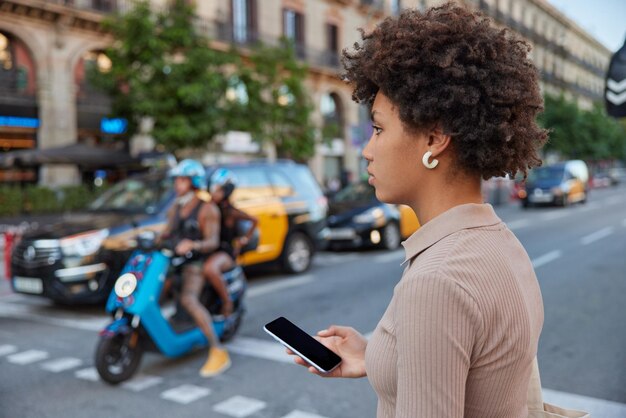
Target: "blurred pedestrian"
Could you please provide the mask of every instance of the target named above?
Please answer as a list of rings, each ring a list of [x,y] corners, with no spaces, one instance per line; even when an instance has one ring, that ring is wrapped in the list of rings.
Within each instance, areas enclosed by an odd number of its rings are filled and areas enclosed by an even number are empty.
[[[541,163],[536,151],[548,136],[534,121],[543,104],[538,82],[538,73],[528,57],[530,45],[509,31],[493,27],[483,15],[449,3],[422,13],[408,8],[397,17],[388,17],[370,33],[362,33],[363,40],[355,50],[343,53],[347,80],[353,84],[355,100],[370,106],[374,132],[362,154],[368,163],[369,182],[375,187],[377,198],[383,202],[410,205],[423,225],[405,243],[405,270],[388,307],[369,341],[352,328],[334,325],[318,333],[319,340],[342,357],[342,363],[328,377],[368,377],[378,396],[378,417],[479,418],[499,417],[526,418],[529,380],[543,322],[543,306],[540,290],[530,259],[521,244],[481,196],[481,179],[523,172]]]

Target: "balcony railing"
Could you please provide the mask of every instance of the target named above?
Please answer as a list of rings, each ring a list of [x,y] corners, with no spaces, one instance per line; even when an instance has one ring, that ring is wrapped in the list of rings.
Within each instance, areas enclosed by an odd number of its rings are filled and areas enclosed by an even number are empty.
[[[46,0],[46,3],[51,3],[65,6],[77,9],[102,13],[125,12],[129,10],[133,7],[133,2],[130,0]]]
[[[228,22],[218,21],[211,21],[204,19],[198,19],[195,23],[196,29],[203,35],[210,39],[224,42],[244,47],[253,47],[260,43],[270,46],[280,46],[280,37],[272,36],[253,31],[248,28],[241,28],[235,27]],[[294,44],[296,57],[313,67],[320,68],[328,68],[334,70],[338,70],[340,66],[339,54],[337,51],[323,50],[318,50],[298,43]]]

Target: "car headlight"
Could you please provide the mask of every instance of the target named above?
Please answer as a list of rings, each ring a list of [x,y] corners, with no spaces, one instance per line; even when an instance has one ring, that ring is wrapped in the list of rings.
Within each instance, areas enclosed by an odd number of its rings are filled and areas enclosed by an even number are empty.
[[[61,239],[60,244],[64,255],[69,256],[79,256],[84,257],[93,254],[98,250],[109,233],[107,229],[102,230],[92,231]]]
[[[380,207],[376,207],[368,210],[360,214],[353,217],[353,221],[356,223],[367,224],[374,223],[381,220],[384,220],[385,216],[384,212]]]
[[[137,286],[137,279],[135,275],[131,273],[125,273],[119,277],[116,281],[114,286],[114,290],[116,295],[121,298],[125,298],[129,296],[136,290]]]

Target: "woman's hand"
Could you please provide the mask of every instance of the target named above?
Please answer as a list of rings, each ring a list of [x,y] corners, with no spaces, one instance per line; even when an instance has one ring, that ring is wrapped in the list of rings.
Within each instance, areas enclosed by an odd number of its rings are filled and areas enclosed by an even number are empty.
[[[338,367],[329,373],[321,373],[290,350],[287,350],[288,354],[296,356],[294,360],[297,364],[307,367],[310,372],[324,377],[358,378],[366,376],[365,363],[365,352],[367,344],[367,340],[358,332],[354,328],[341,326],[332,326],[327,329],[320,331],[315,338],[328,348],[333,351],[341,357],[342,361]]]
[[[183,239],[176,245],[175,252],[178,255],[185,255],[190,252],[194,249],[194,242],[188,239]]]

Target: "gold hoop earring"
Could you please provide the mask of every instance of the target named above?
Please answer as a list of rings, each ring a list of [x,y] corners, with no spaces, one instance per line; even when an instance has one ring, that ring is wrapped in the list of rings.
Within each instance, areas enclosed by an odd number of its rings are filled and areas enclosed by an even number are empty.
[[[432,152],[429,150],[423,155],[422,162],[424,166],[428,169],[433,169],[437,166],[439,161],[437,159],[433,158],[431,162],[428,161],[431,156],[432,156]]]

